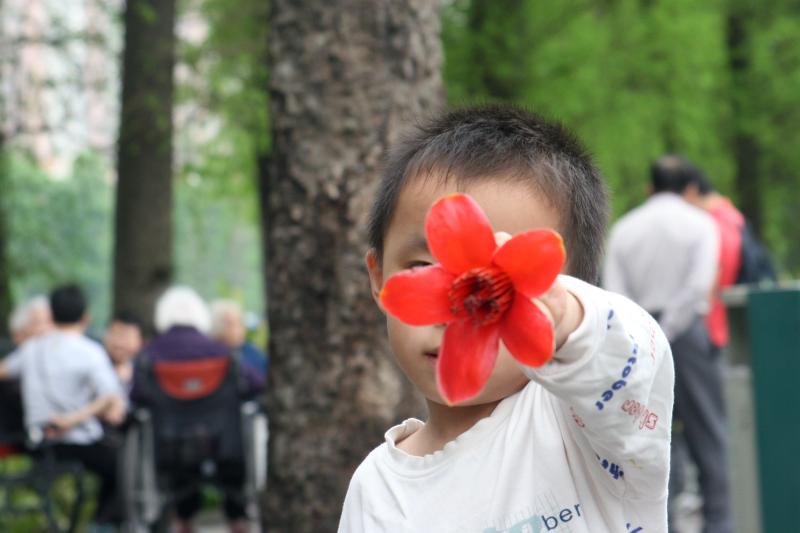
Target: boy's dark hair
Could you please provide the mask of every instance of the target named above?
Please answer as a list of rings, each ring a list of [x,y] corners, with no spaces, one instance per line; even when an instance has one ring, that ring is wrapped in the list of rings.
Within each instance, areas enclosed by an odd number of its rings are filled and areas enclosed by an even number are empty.
[[[693,183],[700,187],[700,180],[705,180],[703,173],[700,169],[684,158],[674,155],[667,155],[660,158],[653,163],[651,167],[651,182],[654,193],[663,192],[671,192],[679,194],[683,193],[688,186]],[[711,185],[709,184],[706,179],[706,185]]]
[[[604,241],[608,212],[607,192],[602,176],[577,138],[563,126],[520,107],[504,104],[460,108],[449,111],[418,126],[391,150],[370,214],[368,228],[370,245],[382,260],[384,237],[395,212],[400,194],[409,180],[420,176],[437,174],[444,180],[454,178],[462,183],[489,178],[500,178],[531,185],[558,211],[567,254],[567,271],[572,275],[592,283],[597,281]]]
[[[86,311],[86,299],[81,288],[74,284],[70,284],[58,287],[50,293],[50,303],[53,320],[56,324],[63,325],[75,324],[81,321]]]
[[[112,315],[111,322],[120,322],[129,325],[136,326],[140,331],[144,332],[144,323],[139,316],[135,313],[128,310],[120,310]]]

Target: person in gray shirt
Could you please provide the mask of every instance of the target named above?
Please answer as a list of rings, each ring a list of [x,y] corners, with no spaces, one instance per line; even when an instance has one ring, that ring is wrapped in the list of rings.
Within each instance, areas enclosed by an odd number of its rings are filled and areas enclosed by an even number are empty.
[[[711,295],[716,283],[719,252],[719,234],[713,219],[705,212],[684,200],[681,195],[700,171],[688,161],[675,156],[664,156],[653,164],[651,171],[653,193],[647,201],[621,218],[613,228],[609,240],[602,282],[606,289],[623,294],[639,304],[658,320],[671,345],[675,369],[675,398],[673,419],[684,431],[673,435],[671,474],[671,488],[682,473],[681,449],[675,446],[676,437],[681,437],[698,469],[703,502],[704,533],[729,533],[733,531],[727,468],[727,448],[720,353],[712,344],[703,319],[710,309]]]
[[[101,420],[116,425],[123,421],[126,410],[126,400],[108,356],[100,345],[83,335],[89,319],[84,294],[75,284],[56,288],[50,295],[50,305],[55,326],[50,332],[27,340],[0,363],[0,378],[20,378],[26,427],[31,434],[42,434],[53,443],[53,450],[58,459],[77,460],[99,476],[101,483],[95,517],[96,524],[110,524],[120,521],[116,501],[116,450],[104,444]]]

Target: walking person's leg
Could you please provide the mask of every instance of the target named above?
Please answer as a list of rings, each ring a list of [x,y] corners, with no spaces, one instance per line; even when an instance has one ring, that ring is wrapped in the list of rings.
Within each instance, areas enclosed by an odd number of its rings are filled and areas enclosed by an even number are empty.
[[[699,318],[688,331],[672,343],[676,377],[675,390],[675,414],[683,423],[685,441],[690,455],[698,469],[700,490],[703,498],[704,533],[729,533],[733,531],[728,470],[727,435],[719,350],[712,346],[703,322]]]

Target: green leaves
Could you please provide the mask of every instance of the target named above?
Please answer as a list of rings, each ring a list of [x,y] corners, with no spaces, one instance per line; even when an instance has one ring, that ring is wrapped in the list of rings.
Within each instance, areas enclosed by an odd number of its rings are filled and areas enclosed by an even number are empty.
[[[800,227],[790,219],[800,206],[785,199],[798,198],[800,154],[795,148],[800,143],[798,93],[800,85],[800,25],[786,0],[775,0],[757,5],[758,12],[747,18],[752,40],[748,50],[751,71],[745,79],[732,80],[726,29],[729,13],[737,5],[732,1],[675,0],[668,2],[645,2],[638,0],[547,2],[532,0],[504,0],[497,2],[456,0],[446,3],[442,19],[446,62],[444,73],[450,101],[456,103],[497,99],[526,104],[574,129],[589,146],[614,191],[614,214],[618,216],[640,202],[647,193],[649,163],[665,152],[677,152],[699,163],[719,190],[737,199],[732,132],[743,127],[758,138],[762,156],[758,175],[752,176],[763,193],[766,237],[786,267],[800,273],[800,228],[790,239],[786,227]]]
[[[12,154],[8,159],[8,186],[3,192],[9,227],[9,257],[12,287],[17,302],[34,294],[46,293],[56,284],[71,281],[79,282],[87,291],[91,304],[91,311],[95,316],[103,318],[107,315],[110,297],[112,205],[112,190],[101,157],[90,154],[82,155],[75,163],[72,175],[62,179],[51,178],[36,167],[34,163],[20,154]]]

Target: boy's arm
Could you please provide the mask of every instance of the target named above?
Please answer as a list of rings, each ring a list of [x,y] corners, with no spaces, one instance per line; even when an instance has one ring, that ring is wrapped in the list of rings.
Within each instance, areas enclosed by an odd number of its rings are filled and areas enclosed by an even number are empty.
[[[553,290],[542,301],[555,317],[558,350],[551,361],[541,368],[522,368],[530,378],[538,382],[554,395],[566,430],[583,451],[587,463],[596,465],[598,476],[615,493],[629,497],[649,499],[661,498],[666,493],[674,375],[670,348],[664,335],[652,317],[629,300],[572,278],[560,275],[559,282],[580,305],[580,322],[573,329],[574,302],[566,299],[566,308],[561,316],[548,299],[552,297]]]

